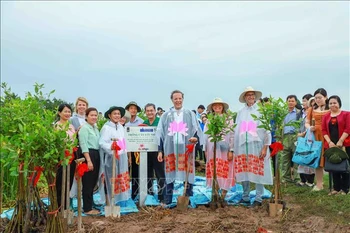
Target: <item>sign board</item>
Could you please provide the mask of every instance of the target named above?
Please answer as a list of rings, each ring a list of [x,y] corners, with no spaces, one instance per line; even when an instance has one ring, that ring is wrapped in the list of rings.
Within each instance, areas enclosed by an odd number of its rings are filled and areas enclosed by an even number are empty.
[[[158,127],[144,126],[126,126],[125,128],[126,142],[127,150],[130,152],[154,152],[158,151],[158,145],[156,135],[156,128]]]

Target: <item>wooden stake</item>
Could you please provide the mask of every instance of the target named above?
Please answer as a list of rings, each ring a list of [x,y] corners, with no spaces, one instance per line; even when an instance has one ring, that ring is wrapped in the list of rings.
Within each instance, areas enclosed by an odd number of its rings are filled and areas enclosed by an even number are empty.
[[[82,205],[81,201],[82,185],[82,178],[78,176],[77,182],[78,186],[78,192],[77,196],[78,204],[78,233],[83,232],[82,225],[82,213],[81,209]],[[79,158],[81,159],[77,159],[74,161],[78,164],[77,165],[85,161],[85,158]]]

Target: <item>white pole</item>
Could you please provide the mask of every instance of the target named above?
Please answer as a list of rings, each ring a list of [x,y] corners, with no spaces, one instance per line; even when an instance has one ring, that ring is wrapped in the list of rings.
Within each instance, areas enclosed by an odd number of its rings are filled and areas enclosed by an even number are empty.
[[[139,176],[139,182],[140,180],[139,189],[139,194],[140,198],[139,202],[139,206],[145,206],[145,202],[147,197],[147,188],[148,190],[147,183],[147,165],[148,167],[147,160],[147,152],[143,151],[141,152],[140,153],[140,157]]]

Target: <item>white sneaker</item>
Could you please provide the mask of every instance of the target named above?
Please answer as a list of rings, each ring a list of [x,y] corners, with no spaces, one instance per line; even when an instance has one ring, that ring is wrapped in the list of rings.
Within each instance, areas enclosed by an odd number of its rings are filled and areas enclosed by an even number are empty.
[[[314,187],[316,185],[314,183],[310,183],[306,182],[305,185],[309,187]]]

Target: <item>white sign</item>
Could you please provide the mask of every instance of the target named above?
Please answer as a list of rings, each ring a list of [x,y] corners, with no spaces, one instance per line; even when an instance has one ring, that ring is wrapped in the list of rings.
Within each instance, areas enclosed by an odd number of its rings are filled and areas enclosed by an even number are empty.
[[[129,126],[125,127],[126,142],[127,150],[130,152],[154,152],[158,151],[158,145],[156,135],[156,128],[158,127],[144,126]]]

